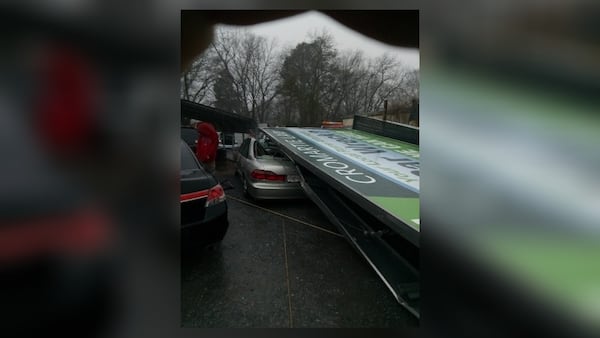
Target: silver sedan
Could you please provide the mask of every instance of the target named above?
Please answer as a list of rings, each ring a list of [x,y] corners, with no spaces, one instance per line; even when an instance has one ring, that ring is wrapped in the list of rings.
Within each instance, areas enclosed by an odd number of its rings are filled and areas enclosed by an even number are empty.
[[[304,198],[305,194],[300,183],[300,177],[293,162],[284,154],[279,150],[253,138],[246,138],[243,142],[239,149],[239,156],[237,161],[236,172],[239,176],[243,185],[244,193],[248,196],[255,199],[289,199]]]

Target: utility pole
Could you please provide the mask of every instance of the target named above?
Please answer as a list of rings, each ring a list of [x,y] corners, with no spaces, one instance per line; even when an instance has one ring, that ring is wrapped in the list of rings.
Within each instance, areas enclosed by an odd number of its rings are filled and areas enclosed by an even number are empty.
[[[387,112],[388,100],[386,100],[388,99],[384,100],[384,113],[383,120],[386,121],[387,121]]]
[[[256,101],[254,98],[252,101],[252,118],[255,122],[256,120],[255,108],[256,106]]]

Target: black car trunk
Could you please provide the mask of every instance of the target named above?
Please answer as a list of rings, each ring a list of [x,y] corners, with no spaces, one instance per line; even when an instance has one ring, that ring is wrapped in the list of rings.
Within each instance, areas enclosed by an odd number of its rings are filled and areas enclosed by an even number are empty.
[[[181,170],[180,175],[180,191],[181,195],[190,193],[197,192],[209,189],[215,186],[218,183],[202,169],[189,169],[187,170]]]
[[[205,216],[207,195],[209,189],[215,186],[217,182],[202,169],[192,169],[188,170],[182,170],[180,182],[181,195],[195,193],[206,192],[202,198],[193,198],[186,201],[182,201],[180,205],[181,211],[181,223],[183,227],[203,221]]]

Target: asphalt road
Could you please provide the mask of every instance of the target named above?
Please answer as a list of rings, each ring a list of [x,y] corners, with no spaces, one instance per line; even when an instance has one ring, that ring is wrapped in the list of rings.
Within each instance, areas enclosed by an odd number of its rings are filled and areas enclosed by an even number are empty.
[[[208,328],[286,328],[290,327],[333,328],[369,327],[374,328],[397,328],[418,326],[418,321],[399,305],[383,283],[365,261],[348,243],[310,200],[252,202],[243,197],[240,180],[233,176],[232,162],[219,162],[217,166],[217,177],[222,181],[228,180],[233,187],[227,190],[230,228],[224,240],[219,246],[182,257],[182,326]]]

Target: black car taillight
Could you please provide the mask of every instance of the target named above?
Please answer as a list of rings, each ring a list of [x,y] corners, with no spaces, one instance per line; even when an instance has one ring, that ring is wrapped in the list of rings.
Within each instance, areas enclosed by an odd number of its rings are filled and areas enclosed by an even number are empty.
[[[256,180],[276,181],[280,181],[284,182],[286,180],[286,176],[284,175],[279,175],[270,171],[259,170],[255,170],[251,172],[251,177]]]
[[[180,202],[188,202],[199,199],[206,198],[210,191],[206,190],[202,190],[204,191],[199,191],[190,193],[182,194],[180,196]]]
[[[217,185],[209,190],[207,199],[206,203],[206,207],[208,207],[225,201],[226,197],[223,189],[221,185],[217,183]]]

